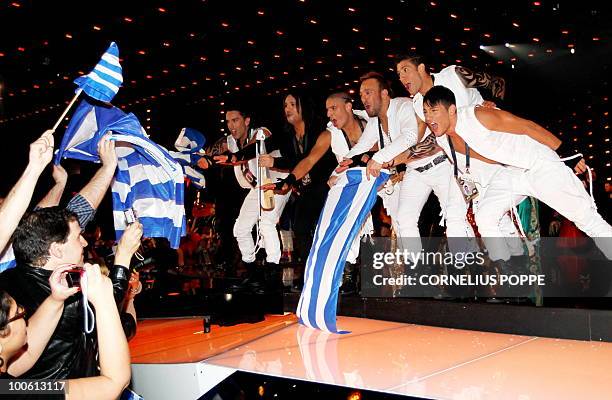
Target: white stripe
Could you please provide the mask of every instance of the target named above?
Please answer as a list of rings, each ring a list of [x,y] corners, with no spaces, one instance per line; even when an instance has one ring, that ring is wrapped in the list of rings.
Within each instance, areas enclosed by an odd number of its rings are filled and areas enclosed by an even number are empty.
[[[121,82],[123,82],[122,74],[114,71],[105,66],[98,64],[94,69],[94,71],[98,70],[99,71],[114,78],[115,79]]]
[[[319,289],[317,301],[316,322],[319,327],[325,327],[326,325],[324,312],[327,301],[332,291],[332,286],[334,282],[334,273],[343,247],[346,242],[356,217],[362,208],[367,193],[371,189],[374,179],[367,181],[362,171],[362,181],[358,187],[348,212],[346,222],[344,222],[336,234],[330,247],[330,251],[328,255],[323,269],[322,278],[319,284]],[[335,197],[335,204],[338,205],[343,190],[333,192],[330,190],[329,197]]]
[[[119,87],[103,79],[96,74],[94,70],[88,74],[88,77],[94,81],[110,89],[111,90],[115,93],[119,92]]]
[[[102,55],[101,59],[120,68],[121,68],[120,61],[118,57],[112,54],[106,52]]]
[[[320,378],[325,382],[331,383],[335,383],[336,381],[333,374],[330,370],[327,364],[326,355],[326,345],[331,333],[322,331],[324,332],[317,332],[316,343],[317,365],[318,363],[320,374]]]
[[[167,218],[172,220],[172,225],[178,228],[182,226],[184,213],[184,208],[182,205],[178,205],[173,201],[163,201],[153,198],[135,200],[131,207],[135,210],[138,217]],[[113,215],[115,223],[115,229],[120,230],[124,230],[126,226],[125,216],[123,210],[114,210]]]

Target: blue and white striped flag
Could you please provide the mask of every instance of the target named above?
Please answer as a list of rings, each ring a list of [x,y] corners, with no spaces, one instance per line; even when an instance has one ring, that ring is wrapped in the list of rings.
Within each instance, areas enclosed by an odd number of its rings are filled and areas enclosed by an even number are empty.
[[[193,184],[199,188],[205,188],[205,176],[195,167],[201,156],[200,153],[206,143],[206,139],[204,135],[195,129],[183,127],[175,143],[175,148],[179,151],[170,151],[171,156],[183,166],[185,176],[189,178]]]
[[[88,74],[77,78],[74,82],[78,87],[77,91],[82,90],[92,98],[100,101],[109,103],[114,98],[123,82],[122,72],[122,68],[119,61],[119,51],[115,42],[111,42],[110,46],[102,56],[100,60],[93,70]]]
[[[335,185],[331,188],[319,219],[311,249],[306,264],[304,276],[304,286],[296,313],[301,324],[333,333],[347,333],[336,329],[337,297],[348,252],[360,230],[376,200],[377,190],[390,176],[383,171],[378,178],[366,179],[365,168],[359,167],[350,169],[340,176]]]
[[[56,155],[56,165],[62,157],[98,162],[97,146],[99,141],[106,132],[112,131],[112,137],[116,142],[116,150],[119,161],[112,187],[114,222],[118,240],[122,235],[127,223],[124,212],[132,208],[142,225],[145,237],[166,237],[173,248],[177,248],[180,242],[180,238],[186,234],[186,221],[184,207],[184,180],[182,168],[170,155],[167,150],[150,140],[137,118],[114,107],[97,106],[83,100],[75,112]]]
[[[8,269],[14,268],[16,265],[15,257],[12,246],[10,242],[0,254],[0,273]]]

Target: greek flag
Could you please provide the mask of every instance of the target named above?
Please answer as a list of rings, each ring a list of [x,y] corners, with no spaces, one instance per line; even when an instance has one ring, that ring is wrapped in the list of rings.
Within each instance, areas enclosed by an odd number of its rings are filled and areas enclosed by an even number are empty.
[[[112,137],[116,142],[118,165],[112,185],[113,212],[117,240],[121,237],[127,225],[125,211],[132,209],[143,225],[145,237],[166,237],[173,248],[178,248],[181,238],[186,232],[186,223],[184,207],[184,180],[182,168],[170,155],[167,150],[152,141],[148,136],[133,113],[127,114],[112,106],[98,106],[83,100],[73,115],[56,155],[55,163],[59,164],[60,158],[73,158],[95,162],[99,162],[97,147],[99,141],[106,132],[112,131]]]
[[[10,242],[5,249],[0,253],[0,273],[8,269],[10,269],[16,266],[16,262],[12,246]]]
[[[93,70],[88,74],[77,78],[74,82],[78,87],[77,91],[82,90],[92,98],[100,101],[109,103],[117,93],[123,81],[122,74],[122,68],[119,61],[119,51],[115,42],[111,42],[110,46],[102,56],[100,60]]]
[[[197,188],[205,188],[205,176],[195,167],[200,157],[199,153],[203,150],[206,140],[205,136],[197,130],[190,128],[183,128],[174,144],[177,151],[169,151],[172,157],[183,166],[185,175]]]
[[[383,171],[378,178],[366,179],[365,167],[351,168],[339,177],[336,184],[331,188],[319,219],[311,249],[306,264],[304,284],[296,313],[301,324],[333,333],[347,333],[336,329],[336,314],[338,291],[341,284],[343,272],[349,250],[367,217],[376,200],[377,190],[390,176]]]

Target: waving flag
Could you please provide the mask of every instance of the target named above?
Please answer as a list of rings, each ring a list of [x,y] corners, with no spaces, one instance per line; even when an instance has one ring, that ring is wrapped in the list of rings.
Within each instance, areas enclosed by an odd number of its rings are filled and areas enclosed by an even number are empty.
[[[383,171],[378,178],[366,179],[365,167],[348,169],[330,190],[325,204],[319,219],[311,249],[306,264],[304,286],[298,305],[297,314],[300,323],[310,327],[334,333],[348,333],[342,331],[338,331],[336,325],[336,315],[338,291],[341,284],[343,272],[349,250],[360,230],[376,200],[377,190],[390,176]]]
[[[109,103],[117,93],[123,81],[122,72],[122,68],[119,61],[119,51],[115,42],[111,42],[110,46],[102,56],[99,62],[89,74],[77,78],[74,82],[80,88],[76,90],[83,90],[86,94],[92,98],[100,101]]]
[[[205,177],[195,166],[200,157],[199,153],[201,152],[206,142],[205,136],[197,130],[190,128],[183,128],[175,142],[175,148],[179,151],[169,151],[172,157],[183,166],[185,176],[189,178],[198,188],[205,188]]]
[[[73,158],[90,161],[98,162],[97,145],[102,136],[107,132],[112,131],[112,136],[116,143],[116,150],[119,161],[112,187],[114,220],[117,239],[121,237],[127,223],[124,212],[132,208],[144,228],[144,237],[166,237],[173,248],[178,248],[181,238],[186,232],[186,224],[184,206],[184,181],[182,168],[170,155],[167,150],[150,140],[137,118],[114,107],[98,106],[83,100],[75,112],[56,155],[55,164],[59,163],[61,158]]]

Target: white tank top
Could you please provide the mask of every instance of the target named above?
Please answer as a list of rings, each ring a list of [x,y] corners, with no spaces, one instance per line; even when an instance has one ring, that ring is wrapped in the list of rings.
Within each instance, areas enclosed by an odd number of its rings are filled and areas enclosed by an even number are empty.
[[[330,132],[331,136],[331,149],[334,154],[339,162],[343,160],[345,155],[350,151],[347,141],[342,130],[337,128],[329,121],[326,129]],[[363,110],[353,110],[353,114],[362,120],[364,129],[366,125],[368,120],[367,113]]]
[[[508,165],[526,169],[531,168],[538,159],[545,159],[556,161],[560,159],[555,151],[524,134],[516,134],[504,132],[491,131],[482,125],[475,115],[475,106],[470,106],[457,109],[457,122],[455,131],[471,148],[486,158]],[[446,135],[437,138],[438,143],[444,148],[443,142],[447,141]]]
[[[443,86],[449,89],[454,93],[457,107],[462,107],[474,105],[480,105],[484,100],[476,88],[466,88],[462,81],[455,70],[455,65],[452,65],[443,69],[438,73],[432,74],[435,86]],[[423,95],[417,93],[413,98],[413,106],[418,117],[423,121],[425,121],[423,109]]]

